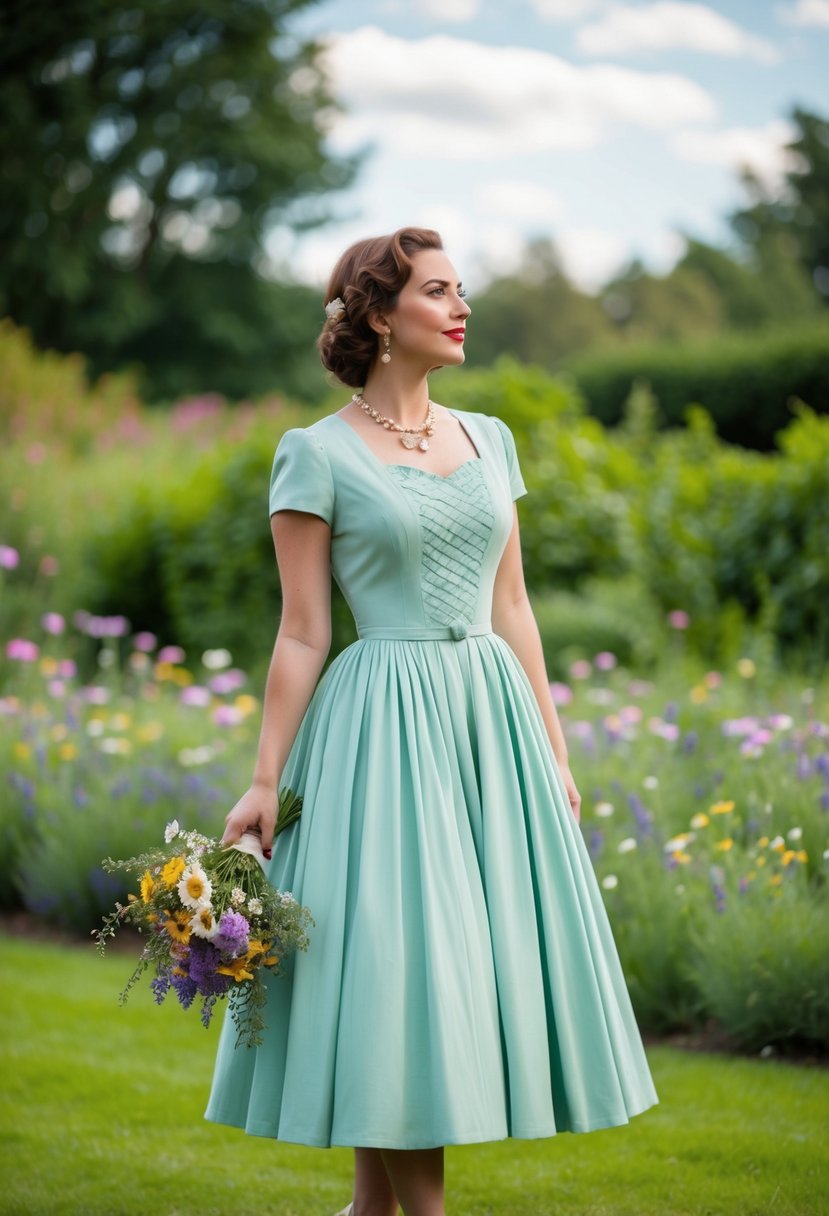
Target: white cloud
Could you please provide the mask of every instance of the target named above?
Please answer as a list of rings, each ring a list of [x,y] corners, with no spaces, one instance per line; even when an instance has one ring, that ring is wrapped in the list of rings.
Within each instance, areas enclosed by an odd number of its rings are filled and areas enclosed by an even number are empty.
[[[621,236],[605,229],[590,227],[558,228],[553,235],[555,244],[560,254],[564,268],[569,278],[584,291],[595,292],[612,275],[619,271],[630,259],[631,251],[628,242]]]
[[[776,62],[780,55],[772,43],[749,32],[707,5],[679,0],[658,0],[646,5],[621,4],[613,7],[599,20],[580,29],[577,34],[577,44],[584,52],[595,55],[617,55],[639,51],[689,50],[721,56],[753,58],[766,63]]]
[[[829,0],[799,0],[790,8],[780,8],[776,11],[781,20],[795,25],[809,27],[813,26],[829,28]]]
[[[480,0],[451,0],[451,4],[445,0],[415,0],[414,6],[425,17],[431,20],[449,23],[462,23],[473,19],[478,13],[480,6]]]
[[[677,73],[642,72],[611,65],[574,65],[557,56],[530,48],[491,46],[442,35],[410,40],[394,37],[372,26],[330,38],[324,57],[333,89],[349,111],[334,123],[330,137],[333,149],[346,152],[364,144],[377,144],[406,157],[451,160],[500,157],[596,146],[618,123],[660,130],[712,119],[716,108],[711,95],[695,82]]]
[[[613,7],[613,0],[530,0],[538,16],[547,21],[558,23],[572,23]]]
[[[759,128],[738,127],[712,132],[687,131],[675,133],[669,141],[677,156],[688,162],[727,167],[737,172],[744,166],[750,167],[768,188],[774,190],[780,186],[784,172],[794,165],[793,154],[784,146],[796,138],[797,132],[793,124],[785,120],[776,119]]]
[[[561,195],[534,181],[505,178],[499,178],[482,183],[476,192],[477,208],[482,215],[515,220],[532,223],[536,221],[549,224],[561,218],[566,209],[566,203]]]

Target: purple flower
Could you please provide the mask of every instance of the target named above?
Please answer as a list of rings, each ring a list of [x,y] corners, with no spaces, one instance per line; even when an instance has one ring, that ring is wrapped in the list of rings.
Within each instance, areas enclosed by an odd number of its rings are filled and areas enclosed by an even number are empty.
[[[218,974],[217,969],[222,963],[221,954],[209,941],[196,938],[190,942],[189,977],[201,995],[208,996],[225,994],[232,983],[232,977]]]
[[[171,985],[171,978],[169,973],[162,973],[152,980],[150,986],[153,993],[154,999],[157,1004],[162,1004],[168,992]]]
[[[184,1009],[188,1009],[197,995],[198,990],[194,981],[187,976],[173,974],[170,981],[173,988],[180,1003]]]
[[[673,610],[668,614],[667,619],[669,624],[673,629],[680,630],[684,630],[688,628],[690,624],[690,617],[688,613],[682,610]]]
[[[247,677],[244,672],[236,668],[232,668],[214,675],[208,682],[209,689],[219,695],[233,692],[246,683]]]
[[[597,670],[604,671],[609,671],[613,669],[617,666],[617,658],[612,652],[606,651],[602,651],[594,656],[594,663]]]
[[[220,726],[233,726],[237,725],[243,721],[245,716],[242,710],[236,706],[232,705],[222,704],[215,709],[212,715],[212,719],[215,725]]]
[[[639,829],[643,835],[652,835],[652,816],[636,793],[630,793],[628,797],[628,805]]]
[[[149,653],[155,649],[157,642],[156,636],[152,633],[148,631],[141,631],[134,636],[133,641],[133,645],[136,650],[140,652]]]
[[[228,909],[221,916],[218,932],[212,940],[212,945],[221,952],[229,954],[234,958],[246,953],[249,945],[249,922],[243,914]]]
[[[0,545],[0,568],[9,569],[14,569],[19,565],[20,557],[19,552],[11,546],[5,545]]]

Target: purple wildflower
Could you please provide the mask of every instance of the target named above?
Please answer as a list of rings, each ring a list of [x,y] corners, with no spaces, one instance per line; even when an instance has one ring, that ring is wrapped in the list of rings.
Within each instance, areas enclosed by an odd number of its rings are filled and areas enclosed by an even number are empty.
[[[628,804],[631,812],[642,835],[652,835],[652,815],[645,807],[638,795],[634,791],[628,795]]]
[[[191,950],[188,968],[190,980],[194,983],[198,992],[203,996],[224,995],[232,983],[232,977],[218,974],[216,968],[222,964],[221,954],[209,941],[199,939],[191,940]]]
[[[173,974],[171,977],[171,984],[181,1005],[185,1010],[189,1008],[196,996],[198,991],[196,984],[189,976]]]
[[[218,932],[212,940],[212,945],[218,950],[229,955],[234,958],[246,953],[249,945],[249,922],[243,914],[228,909],[221,916]]]
[[[169,973],[161,973],[151,981],[151,987],[156,1004],[162,1004],[168,992],[171,985],[171,978]]]

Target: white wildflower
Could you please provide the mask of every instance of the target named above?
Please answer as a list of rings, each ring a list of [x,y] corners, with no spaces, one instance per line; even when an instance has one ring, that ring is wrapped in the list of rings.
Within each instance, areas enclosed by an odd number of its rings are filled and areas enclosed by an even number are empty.
[[[182,749],[178,754],[179,763],[186,767],[192,767],[201,765],[209,762],[214,757],[214,749],[209,745],[204,745],[199,747]]]
[[[788,831],[787,838],[791,841],[799,841],[802,837],[802,827],[794,827]]]
[[[644,778],[643,783],[644,788],[648,790],[655,790],[659,785],[659,779],[655,776],[648,776]]]
[[[595,813],[597,817],[604,818],[608,818],[614,814],[614,806],[610,803],[606,801],[601,801],[595,805]]]
[[[212,895],[212,885],[206,873],[196,862],[185,868],[177,887],[178,893],[183,905],[195,910],[199,910],[209,905]]]
[[[209,941],[218,933],[219,924],[210,905],[206,904],[196,910],[190,921],[191,932],[196,936]]]
[[[637,842],[635,838],[628,837],[620,841],[617,847],[617,851],[620,853],[626,853],[637,848]]]
[[[229,651],[224,648],[207,649],[202,655],[202,664],[209,670],[221,670],[229,666],[232,661],[232,657]]]
[[[252,916],[256,916],[261,915],[263,908],[261,901],[255,897],[248,900],[248,909]]]
[[[180,829],[178,821],[175,819],[166,825],[164,836],[165,843],[170,843],[179,835]]]
[[[245,904],[246,896],[245,891],[239,887],[234,887],[231,893],[231,902],[234,907],[240,907]]]
[[[608,890],[616,888],[618,884],[618,879],[616,875],[612,874],[607,874],[602,880],[602,887]]]

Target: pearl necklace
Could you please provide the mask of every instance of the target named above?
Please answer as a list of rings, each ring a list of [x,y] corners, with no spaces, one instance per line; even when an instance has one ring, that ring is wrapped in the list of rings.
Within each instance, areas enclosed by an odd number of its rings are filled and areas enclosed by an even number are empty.
[[[403,446],[410,450],[416,448],[424,452],[429,450],[429,441],[427,437],[433,435],[435,416],[433,403],[429,399],[427,416],[424,422],[418,428],[404,428],[392,420],[380,414],[364,399],[360,393],[355,393],[351,400],[362,409],[378,423],[386,429],[399,432]]]

